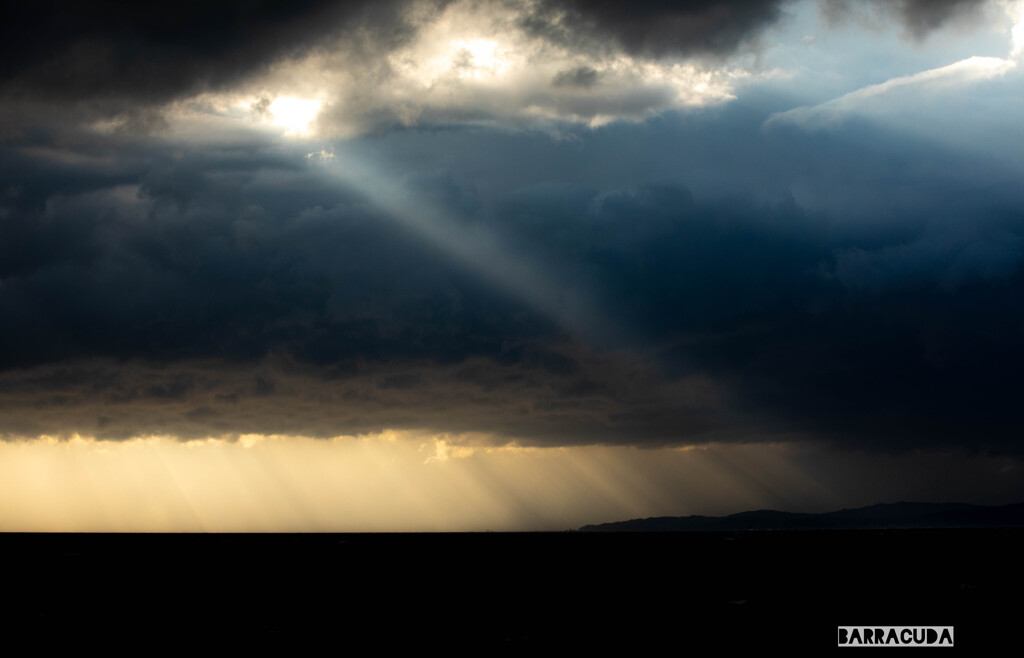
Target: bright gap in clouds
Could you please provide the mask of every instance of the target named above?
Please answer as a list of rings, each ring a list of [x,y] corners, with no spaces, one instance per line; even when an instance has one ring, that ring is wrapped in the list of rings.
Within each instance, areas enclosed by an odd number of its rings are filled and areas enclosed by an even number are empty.
[[[1012,49],[1011,53],[1011,57],[1018,58],[1024,56],[1024,0],[1017,0],[1006,5],[1005,10],[1012,23],[1011,32]]]
[[[459,76],[476,78],[481,76],[485,72],[494,75],[500,74],[508,65],[501,56],[497,42],[485,39],[452,40],[452,46],[457,54],[452,59],[457,61],[464,55],[467,59],[468,71],[460,71]]]
[[[518,128],[528,125],[549,129],[552,121],[596,127],[617,121],[640,121],[668,110],[709,106],[733,100],[736,83],[759,76],[742,57],[723,66],[681,58],[654,59],[631,55],[609,43],[608,49],[575,48],[550,42],[522,28],[516,5],[457,0],[420,23],[407,41],[368,57],[345,38],[303,56],[281,60],[239,88],[201,96],[193,105],[198,108],[231,106],[236,112],[221,115],[283,128],[288,137],[344,137],[421,124],[499,123]]]
[[[308,134],[310,123],[315,119],[321,108],[322,103],[318,100],[314,100],[291,97],[279,97],[270,104],[268,109],[272,117],[271,121],[275,125],[286,129],[285,135],[300,136]]]

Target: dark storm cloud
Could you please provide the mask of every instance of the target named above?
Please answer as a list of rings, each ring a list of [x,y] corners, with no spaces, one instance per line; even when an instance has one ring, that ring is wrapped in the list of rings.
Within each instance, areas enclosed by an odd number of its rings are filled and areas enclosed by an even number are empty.
[[[1024,321],[1017,299],[1024,291],[1020,264],[1024,257],[1024,199],[1001,159],[964,153],[856,121],[842,130],[812,134],[766,131],[741,103],[706,120],[689,119],[609,130],[587,137],[579,150],[538,148],[530,175],[537,180],[572,177],[605,183],[513,183],[501,204],[496,225],[508,247],[561,263],[563,276],[592,285],[605,309],[635,333],[631,347],[650,356],[667,378],[701,373],[730,394],[727,409],[754,418],[762,431],[793,432],[893,450],[940,445],[987,447],[1019,452],[1022,424],[1016,411],[1013,375],[1024,363],[1016,336]],[[488,170],[490,179],[517,179],[521,143],[500,149],[510,161],[508,172]],[[675,182],[622,186],[623,180],[648,180],[668,171],[683,180],[704,181],[698,190]],[[743,197],[739,191],[782,198],[766,202]],[[467,153],[467,167],[493,167]],[[505,144],[496,137],[489,148]]]
[[[622,50],[636,58],[701,57],[723,58],[756,46],[763,31],[779,22],[788,12],[788,0],[766,0],[615,3],[562,0],[467,5],[442,0],[366,2],[295,1],[157,3],[137,6],[114,2],[77,3],[53,1],[12,5],[0,13],[0,35],[6,47],[0,66],[0,139],[32,139],[34,129],[68,132],[71,127],[106,119],[124,134],[149,134],[167,127],[165,104],[204,92],[228,91],[263,79],[283,61],[296,62],[314,52],[331,54],[323,63],[337,75],[320,94],[334,94],[323,111],[318,129],[347,133],[397,129],[418,123],[457,123],[510,117],[536,105],[557,116],[579,121],[611,116],[641,119],[679,103],[675,90],[638,79],[611,81],[600,65],[581,65],[573,58],[601,53],[614,59]],[[407,90],[392,97],[380,82],[398,78],[389,56],[413,42],[419,31],[474,16],[491,16],[491,29],[500,29],[501,20],[513,21],[530,35],[566,47],[569,59],[550,74],[552,84],[519,107],[506,96],[491,98],[473,93],[408,98]],[[960,17],[971,15],[983,3],[970,1],[877,3],[869,1],[836,2],[823,5],[832,18],[872,11],[903,23],[910,34],[921,36]],[[454,4],[460,8],[448,15],[444,10]],[[416,88],[417,79],[399,81]],[[253,88],[246,92],[259,95],[267,91]],[[281,92],[280,80],[270,86]]]
[[[378,432],[389,429],[482,435],[480,440],[503,444],[512,438],[526,445],[621,444],[675,444],[682,432],[695,441],[733,438],[737,423],[726,424],[720,416],[723,392],[699,376],[668,383],[657,381],[611,359],[575,352],[570,370],[545,368],[545,361],[567,357],[528,348],[515,360],[467,359],[454,364],[411,360],[389,363],[362,360],[343,375],[287,359],[268,359],[256,364],[186,361],[160,365],[98,359],[0,372],[0,439],[46,435],[65,439],[75,433],[110,440],[166,434],[183,440],[250,433],[328,437]]]
[[[892,448],[964,445],[1020,451],[1013,374],[1024,359],[1019,343],[1024,217],[1015,187],[971,196],[943,175],[936,180],[900,179],[899,152],[950,172],[966,164],[907,140],[883,144],[866,129],[841,139],[816,134],[771,151],[777,160],[770,176],[816,169],[820,194],[844,203],[840,190],[859,184],[853,172],[891,176],[903,197],[878,196],[846,211],[807,210],[791,197],[769,202],[732,194],[713,199],[696,196],[681,182],[627,185],[543,182],[546,168],[575,167],[573,159],[611,154],[646,148],[639,137],[701,149],[699,135],[727,151],[730,133],[750,154],[775,143],[739,110],[722,125],[684,122],[607,131],[585,151],[540,140],[531,149],[556,149],[532,174],[538,183],[482,188],[465,170],[406,177],[426,202],[443,208],[468,231],[491,231],[511,256],[545,262],[571,288],[587,290],[630,334],[615,344],[585,348],[546,317],[444,256],[297,156],[268,143],[240,150],[205,147],[181,156],[169,147],[104,170],[82,163],[18,160],[8,151],[8,189],[3,199],[0,288],[1,401],[4,435],[83,434],[114,438],[153,433],[192,437],[250,432],[328,436],[400,428],[489,433],[540,445],[596,442],[647,445],[797,435]],[[507,135],[447,136],[472,170],[472,147],[485,154]],[[901,208],[884,229],[861,219],[890,204]],[[502,166],[537,160],[538,153],[508,151]],[[715,158],[701,157],[702,172],[714,170]],[[831,170],[822,170],[816,158],[832,158]],[[504,178],[491,170],[481,182]]]
[[[648,445],[797,434],[895,448],[972,444],[1019,452],[1014,373],[1024,362],[1020,346],[1024,204],[1017,187],[998,185],[991,164],[857,124],[840,133],[790,134],[760,130],[764,115],[740,106],[702,121],[670,121],[591,133],[584,149],[545,138],[474,132],[400,136],[378,143],[397,163],[379,175],[402,179],[466,230],[496,235],[509,257],[546,263],[567,288],[586,291],[628,334],[613,345],[583,347],[540,313],[439,252],[298,154],[254,137],[250,144],[181,148],[153,140],[85,143],[56,157],[57,147],[5,148],[1,161],[6,187],[0,200],[0,355],[4,435],[82,434],[116,438],[157,432],[189,437],[247,432],[298,433],[325,436],[399,428],[487,432],[541,444],[600,442]],[[794,178],[805,181],[801,199],[756,200],[742,190],[785,189]],[[731,183],[710,196],[682,182],[703,176]],[[653,145],[686,145],[683,159]],[[673,172],[674,179],[644,184],[655,172]],[[548,182],[561,174],[572,171],[581,181]],[[928,162],[933,176],[923,176],[912,162]]]
[[[305,362],[336,364],[362,356],[463,358],[468,354],[500,351],[506,329],[528,335],[543,330],[536,319],[510,320],[509,301],[481,287],[468,273],[450,265],[339,186],[311,174],[304,157],[209,147],[182,158],[155,148],[141,170],[92,176],[85,165],[77,179],[60,166],[18,167],[19,160],[11,154],[10,186],[0,222],[0,302],[4,309],[0,330],[5,334],[0,360],[5,366],[34,364],[63,358],[94,355],[172,359],[212,356],[243,359],[262,356],[281,347]]]
[[[1024,216],[1018,168],[989,158],[984,143],[970,155],[856,120],[812,135],[789,127],[761,128],[772,112],[790,108],[782,98],[756,98],[711,111],[589,131],[567,128],[558,142],[543,134],[482,130],[407,131],[334,145],[379,154],[377,173],[451,219],[450,236],[490,235],[509,262],[544,265],[553,290],[584,296],[624,330],[590,345],[467,262],[452,257],[394,218],[299,149],[255,132],[188,143],[145,136],[153,115],[137,112],[138,125],[106,136],[66,126],[56,102],[0,149],[0,435],[80,434],[114,438],[166,433],[186,438],[247,432],[329,436],[399,428],[488,433],[542,446],[593,442],[650,445],[799,436],[889,449],[959,446],[1021,452],[1016,373],[1022,367]],[[284,35],[239,63],[210,43],[180,77],[137,90],[102,75],[70,93],[146,104],[196,90],[187,80],[219,85],[293,51]],[[665,7],[643,4],[615,37],[622,47],[650,54],[726,54],[775,19],[775,3],[746,3],[687,46],[641,35]],[[61,99],[57,72],[34,81],[10,71],[39,71],[68,54],[59,47],[53,57],[33,50],[5,71],[6,93]],[[609,35],[618,9],[568,4],[566,25],[584,35]],[[598,71],[579,66],[542,81],[582,90],[603,86]],[[164,61],[152,35],[127,48],[128,61]],[[714,14],[710,2],[673,10],[700,17]],[[192,48],[171,38],[166,52]]]
[[[921,36],[934,29],[940,27],[954,18],[961,17],[977,9],[990,0],[902,0],[898,3],[900,15],[905,25],[917,36]]]
[[[899,21],[910,35],[919,39],[957,19],[971,18],[986,5],[991,4],[991,0],[823,0],[822,5],[826,18],[834,22],[841,22],[857,17],[858,13],[866,10],[879,13],[885,16],[892,17]]]
[[[623,48],[636,56],[730,54],[776,15],[771,3],[699,3],[683,6],[649,3],[630,8],[627,21],[611,4],[451,3],[442,0],[332,3],[307,0],[291,4],[269,0],[259,3],[224,2],[124,7],[117,3],[45,3],[8,9],[1,29],[11,52],[0,67],[0,139],[33,141],[38,130],[68,134],[102,120],[103,129],[125,135],[162,133],[185,108],[173,101],[189,101],[188,112],[201,111],[197,94],[242,91],[252,97],[252,117],[266,119],[273,94],[297,93],[290,85],[307,85],[309,72],[300,65],[312,53],[323,55],[319,96],[325,102],[315,128],[323,132],[345,134],[394,130],[416,124],[452,123],[536,117],[536,110],[581,122],[614,115],[638,119],[679,103],[679,92],[663,82],[650,84],[643,76],[606,76],[601,66],[582,66],[576,59],[600,48],[614,58]],[[536,37],[523,52],[543,51],[545,39],[567,46],[564,63],[551,64],[549,87],[538,81],[537,89],[482,89],[461,75],[475,69],[464,52],[462,65],[421,88],[425,76],[438,75],[430,66],[409,77],[406,65],[420,65],[437,56],[424,50],[398,51],[419,44],[414,37],[451,27],[500,32],[509,20]],[[300,72],[280,73],[284,65],[295,65]],[[478,20],[490,25],[468,27]]]
[[[416,31],[405,12],[410,0],[331,2],[324,0],[183,2],[136,5],[109,1],[83,3],[57,0],[9,4],[0,12],[0,35],[6,50],[0,65],[0,88],[6,97],[81,102],[80,110],[158,104],[205,90],[223,88],[260,71],[281,58],[300,57],[326,45],[330,38],[344,35],[347,46],[361,52],[364,58],[376,58],[408,40]],[[530,32],[574,48],[613,42],[633,55],[728,55],[783,16],[786,0],[768,0],[667,2],[656,0],[629,3],[546,0],[520,8],[520,21]],[[886,4],[914,34],[920,35],[984,4],[984,0],[905,0]],[[864,2],[826,2],[830,15],[839,16]],[[439,8],[449,3],[438,0],[429,3]]]
[[[406,3],[399,0],[383,2],[331,2],[319,0],[193,1],[150,3],[40,1],[32,3],[8,3],[0,15],[0,37],[4,44],[4,56],[0,65],[0,89],[9,98],[33,98],[48,101],[85,103],[79,109],[121,110],[136,104],[159,104],[181,96],[229,85],[281,58],[299,56],[321,46],[324,40],[356,25],[370,32],[371,39],[363,39],[385,49],[405,39],[412,29],[402,21],[401,10]]]
[[[566,0],[544,0],[532,6],[521,19],[523,26],[530,32],[569,47],[588,49],[607,46],[609,40],[633,55],[660,57],[670,55],[729,55],[764,28],[779,19],[785,0],[744,0],[737,2],[724,2],[717,0],[690,0],[685,2],[654,0],[627,3]]]

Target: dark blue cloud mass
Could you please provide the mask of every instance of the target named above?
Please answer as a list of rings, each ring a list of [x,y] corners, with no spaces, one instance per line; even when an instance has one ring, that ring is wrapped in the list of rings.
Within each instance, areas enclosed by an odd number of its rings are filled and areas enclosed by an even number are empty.
[[[1024,424],[1016,410],[1024,324],[1024,194],[1018,184],[1024,166],[999,136],[976,127],[987,117],[1012,131],[1004,103],[1020,101],[1013,71],[976,89],[985,103],[954,108],[971,139],[944,138],[928,128],[944,125],[941,108],[922,112],[915,131],[898,112],[852,112],[815,127],[784,114],[803,103],[769,82],[753,82],[729,103],[596,127],[539,123],[536,129],[449,121],[357,137],[292,140],[248,124],[232,135],[195,140],[167,130],[105,132],[43,113],[5,133],[0,157],[0,435],[81,434],[112,438],[161,433],[189,437],[259,431],[327,436],[397,427],[493,434],[493,440],[556,445],[592,442],[649,445],[798,438],[889,450],[953,447],[1020,453]],[[524,19],[538,35],[544,12],[559,12],[558,30],[541,36],[563,46],[612,31],[626,52],[653,57],[725,56],[783,17],[780,3],[751,2],[722,13],[719,3],[691,3],[665,25],[715,24],[722,29],[679,46],[646,26],[669,10],[654,2],[622,22],[615,7],[542,2]],[[3,70],[8,110],[25,102],[46,104],[59,84],[41,73],[50,61],[34,50]],[[193,92],[198,78],[226,86],[233,76],[184,73],[153,98],[134,98],[125,80],[87,83],[89,94],[113,94],[134,108]],[[936,29],[965,8],[902,3],[900,25]],[[195,65],[215,72],[235,61],[232,40],[200,49]],[[283,56],[290,18],[280,28],[252,19],[277,36],[248,58],[258,63]],[[582,66],[566,79],[583,94],[602,80]],[[193,46],[169,36],[162,53]],[[137,61],[154,61],[144,38]],[[72,84],[60,93],[82,96]]]
[[[1015,302],[1024,290],[1019,265],[1024,224],[1019,190],[996,187],[984,195],[970,195],[984,162],[965,169],[959,155],[860,126],[831,135],[795,136],[781,149],[779,136],[762,131],[752,108],[737,107],[705,120],[671,116],[649,125],[612,127],[557,145],[542,135],[514,136],[478,131],[390,137],[390,163],[379,175],[400,179],[426,202],[443,209],[463,231],[498,235],[504,252],[523,262],[543,264],[565,288],[588,295],[622,332],[587,349],[637,354],[652,372],[644,385],[652,398],[687,378],[701,377],[730,392],[728,402],[715,401],[717,432],[793,432],[875,446],[988,445],[1014,451],[1020,431],[1013,374],[1024,358],[1017,340],[1024,316]],[[197,148],[185,154],[153,144],[134,163],[102,168],[30,164],[9,151],[3,225],[2,358],[6,370],[97,358],[173,364],[196,358],[255,364],[280,355],[320,372],[369,376],[384,390],[430,389],[421,369],[480,358],[498,373],[514,366],[558,382],[586,365],[569,345],[581,338],[432,246],[301,154],[269,142],[241,150]],[[680,400],[632,421],[624,410],[596,409],[617,442],[689,441],[702,435],[672,430]],[[715,192],[696,193],[686,178],[724,174],[740,149],[747,155]],[[798,177],[819,196],[851,207],[801,203],[784,185]],[[567,389],[560,396],[600,404],[588,395],[604,383],[581,375],[576,394]],[[857,200],[864,177],[882,177],[894,188]],[[906,172],[905,161],[927,160],[933,177]],[[473,163],[496,151],[504,154],[481,172]],[[482,382],[495,376],[479,369],[463,375]],[[417,365],[407,373],[390,371],[402,363]],[[415,156],[422,148],[432,152],[428,163]]]

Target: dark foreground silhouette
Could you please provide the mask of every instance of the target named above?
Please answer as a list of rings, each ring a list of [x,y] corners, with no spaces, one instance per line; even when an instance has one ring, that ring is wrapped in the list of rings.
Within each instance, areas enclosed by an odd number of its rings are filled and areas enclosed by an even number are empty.
[[[693,516],[681,517],[657,517],[585,526],[579,530],[586,532],[645,532],[692,531],[876,529],[1024,527],[1024,503],[1001,506],[986,506],[957,503],[918,503],[900,502],[815,514],[762,510],[746,512],[720,517]]]
[[[149,652],[155,647],[174,650],[275,651],[335,655],[429,648],[481,651],[613,650],[674,652],[784,649],[786,656],[805,649],[819,654],[836,650],[838,625],[954,626],[956,654],[977,655],[1015,644],[1021,605],[1024,529],[969,529],[658,533],[523,533],[354,535],[170,535],[0,534],[5,569],[1,618],[7,641],[27,640],[33,648],[64,651],[89,647]]]

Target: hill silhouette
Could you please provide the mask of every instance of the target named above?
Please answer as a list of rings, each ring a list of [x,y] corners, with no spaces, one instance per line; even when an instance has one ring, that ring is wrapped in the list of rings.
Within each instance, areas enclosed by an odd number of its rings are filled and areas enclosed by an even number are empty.
[[[789,512],[770,510],[758,510],[717,517],[695,515],[682,517],[655,517],[584,526],[578,530],[584,532],[664,532],[697,531],[869,529],[922,528],[1012,527],[1024,527],[1024,502],[1002,506],[986,506],[961,503],[928,503],[896,502],[818,514]]]

